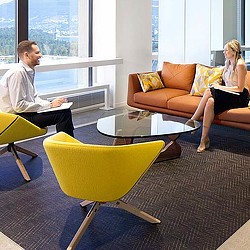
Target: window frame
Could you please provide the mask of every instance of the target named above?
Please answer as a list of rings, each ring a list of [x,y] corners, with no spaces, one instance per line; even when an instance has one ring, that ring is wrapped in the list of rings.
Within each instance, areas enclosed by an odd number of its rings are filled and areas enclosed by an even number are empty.
[[[24,40],[28,40],[29,34],[29,0],[23,0],[21,1],[15,0],[15,21],[16,19],[15,26],[16,31],[15,44],[16,49],[17,47],[18,43]],[[88,53],[88,57],[92,57],[93,55],[93,1],[95,0],[88,0]],[[88,71],[88,85],[89,87],[93,86],[93,68],[89,66]],[[15,62],[18,62],[18,57],[16,52],[15,55]]]

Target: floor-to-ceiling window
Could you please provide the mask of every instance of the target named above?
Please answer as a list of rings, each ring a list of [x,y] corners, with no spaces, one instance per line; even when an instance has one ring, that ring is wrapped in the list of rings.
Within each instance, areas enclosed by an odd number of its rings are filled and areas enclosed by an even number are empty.
[[[15,7],[15,2],[12,0],[0,0],[0,65],[2,64],[9,63],[13,63],[15,60]]]
[[[76,58],[85,58],[89,56],[89,40],[90,42],[89,32],[90,28],[89,24],[90,2],[93,0],[45,0],[41,1],[37,0],[24,0],[20,1],[14,0],[0,0],[0,56],[1,63],[12,63],[16,61],[15,54],[16,44],[22,40],[27,39],[36,41],[43,55],[41,64],[48,62],[68,59],[73,60]],[[43,72],[37,72],[36,77],[36,85],[39,93],[43,93],[53,92],[77,88],[88,87],[90,84],[89,77],[89,68],[83,69],[72,69]]]
[[[89,33],[89,25],[88,27],[89,15],[88,0],[45,0],[41,1],[37,0],[29,0],[28,5],[28,39],[37,41],[43,54],[43,60],[47,61],[63,59],[70,59],[78,57],[88,57]],[[40,93],[53,92],[60,89],[60,91],[88,87],[90,84],[88,76],[89,69],[85,68],[86,69],[71,69],[56,71],[44,72],[40,72],[37,74],[36,81],[37,88]]]

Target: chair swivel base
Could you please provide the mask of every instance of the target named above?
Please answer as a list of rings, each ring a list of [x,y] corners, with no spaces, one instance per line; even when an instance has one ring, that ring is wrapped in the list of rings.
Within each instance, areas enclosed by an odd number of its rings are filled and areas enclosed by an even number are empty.
[[[20,152],[30,156],[33,158],[37,157],[37,154],[34,153],[30,151],[18,146],[13,143],[9,143],[7,146],[0,151],[0,155],[4,154],[6,152],[10,152],[12,153],[21,172],[23,176],[26,181],[30,181],[31,179],[28,173],[19,156],[17,152]]]
[[[67,250],[71,250],[75,249],[78,243],[85,232],[88,226],[91,222],[95,215],[99,209],[102,203],[103,202],[97,202],[85,200],[86,201],[84,201],[80,203],[81,207],[84,207],[92,203],[94,203],[84,220],[80,226],[74,237],[67,248]],[[161,222],[160,220],[148,214],[133,206],[128,204],[121,200],[117,200],[117,201],[110,202],[116,205],[120,208],[125,210],[151,223],[156,224]]]

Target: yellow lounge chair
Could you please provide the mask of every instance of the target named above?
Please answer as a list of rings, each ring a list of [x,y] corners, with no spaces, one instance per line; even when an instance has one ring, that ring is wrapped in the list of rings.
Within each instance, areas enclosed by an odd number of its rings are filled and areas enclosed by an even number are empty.
[[[63,132],[60,132],[45,139],[43,144],[48,157],[60,186],[62,190],[66,195],[85,200],[80,205],[85,206],[93,202],[94,204],[75,235],[67,249],[74,249],[101,205],[107,202],[114,202],[118,207],[122,208],[151,223],[161,223],[159,220],[144,212],[126,203],[120,199],[129,192],[132,188],[145,173],[153,163],[161,151],[164,146],[164,141],[157,141],[118,146],[91,145],[82,143]]]
[[[23,176],[26,181],[30,181],[30,178],[17,152],[18,151],[25,154],[32,156],[32,158],[36,158],[37,154],[25,149],[15,145],[15,142],[35,137],[43,135],[47,133],[47,129],[40,128],[18,115],[0,112],[0,145],[9,144],[0,150],[0,155],[1,155],[8,151],[12,153],[15,158],[17,164]]]

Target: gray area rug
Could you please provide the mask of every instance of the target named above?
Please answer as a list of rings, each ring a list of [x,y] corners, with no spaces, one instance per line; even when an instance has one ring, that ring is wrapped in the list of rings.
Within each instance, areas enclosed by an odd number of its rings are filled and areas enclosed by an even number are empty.
[[[197,154],[196,149],[199,143],[200,131],[195,135],[185,134],[178,138],[183,150],[181,158],[154,164],[141,180],[124,199],[124,200],[153,215],[161,220],[161,224],[155,225],[150,224],[124,211],[108,205],[103,206],[92,222],[78,245],[77,249],[197,249],[216,249],[250,218],[250,132],[214,125],[211,132],[211,148],[203,154]],[[38,153],[39,157],[32,160],[28,157],[21,155],[23,160],[32,179],[30,183],[25,183],[11,155],[7,154],[0,157],[0,230],[25,249],[66,249],[68,245],[88,211],[90,207],[83,209],[78,205],[80,201],[66,196],[61,191],[43,149],[42,138],[22,143],[24,147]],[[96,129],[96,124],[76,129],[75,134],[76,138],[87,143],[103,144],[108,145],[112,144],[112,139],[99,134]],[[142,141],[138,139],[134,142]]]

